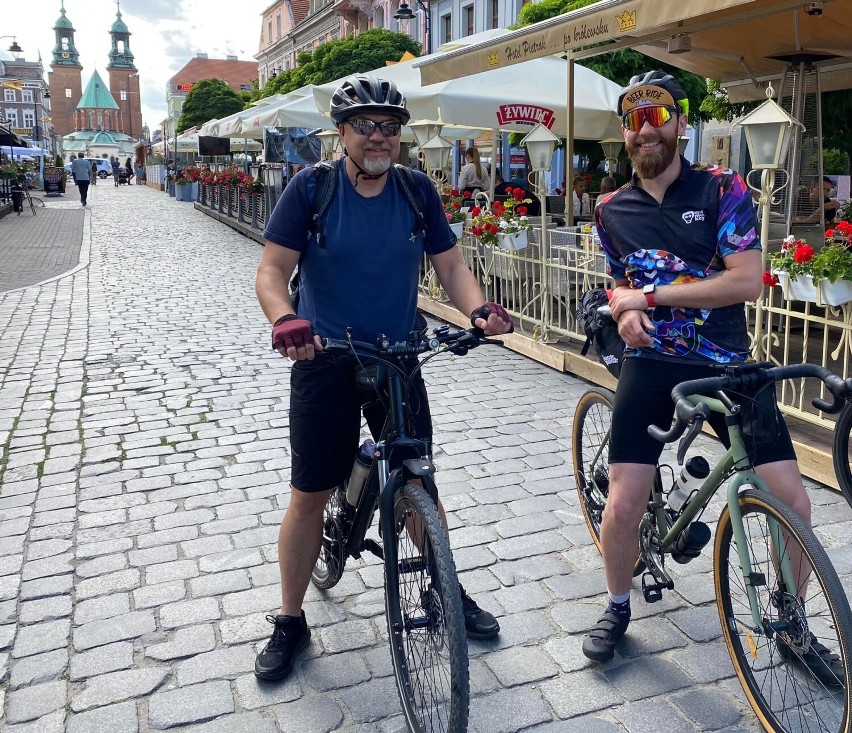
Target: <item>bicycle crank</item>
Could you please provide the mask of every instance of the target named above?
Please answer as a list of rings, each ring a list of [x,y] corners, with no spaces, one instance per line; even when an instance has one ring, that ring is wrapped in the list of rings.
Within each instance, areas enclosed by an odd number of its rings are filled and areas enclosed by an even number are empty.
[[[663,556],[659,549],[660,545],[659,533],[654,525],[653,518],[650,513],[645,513],[639,529],[640,549],[640,556],[647,570],[642,574],[642,585],[643,595],[647,603],[653,603],[662,600],[662,590],[671,590],[675,587],[673,581],[665,569]]]

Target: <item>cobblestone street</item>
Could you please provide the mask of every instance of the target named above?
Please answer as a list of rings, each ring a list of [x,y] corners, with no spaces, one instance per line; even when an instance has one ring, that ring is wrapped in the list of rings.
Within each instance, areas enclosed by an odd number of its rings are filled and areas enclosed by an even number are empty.
[[[404,729],[387,643],[379,560],[350,561],[340,585],[325,593],[309,588],[305,611],[314,636],[286,683],[257,683],[253,660],[272,630],[265,617],[281,605],[275,539],[289,496],[288,414],[289,365],[269,348],[269,331],[253,291],[260,246],[192,208],[150,188],[99,186],[91,190],[82,236],[81,267],[66,277],[0,294],[0,675],[0,719],[7,733],[138,733],[166,729],[204,733],[401,733]],[[470,641],[471,731],[478,733],[659,733],[693,731],[758,731],[754,715],[746,705],[720,634],[709,548],[690,565],[676,566],[676,590],[650,606],[634,593],[634,621],[613,662],[598,666],[581,656],[582,637],[602,609],[605,587],[601,561],[581,515],[571,473],[570,434],[574,406],[587,384],[506,350],[482,348],[465,357],[439,357],[426,368],[434,418],[438,477],[461,581],[479,603],[499,617],[502,632],[494,642]],[[852,512],[837,494],[809,483],[817,530],[846,585],[850,587]],[[77,216],[76,192],[50,212]],[[702,453],[719,452],[708,439],[701,439]]]

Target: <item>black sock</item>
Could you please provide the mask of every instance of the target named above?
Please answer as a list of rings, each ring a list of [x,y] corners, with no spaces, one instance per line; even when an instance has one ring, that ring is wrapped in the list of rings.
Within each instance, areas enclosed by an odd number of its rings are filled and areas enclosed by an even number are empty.
[[[606,611],[629,619],[631,615],[630,599],[622,603],[615,603],[611,600],[609,600]]]

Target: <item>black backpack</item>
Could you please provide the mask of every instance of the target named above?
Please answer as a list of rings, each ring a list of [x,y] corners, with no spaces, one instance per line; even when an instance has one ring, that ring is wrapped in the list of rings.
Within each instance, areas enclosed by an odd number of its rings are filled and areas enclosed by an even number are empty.
[[[312,214],[307,237],[308,241],[315,234],[319,248],[325,248],[323,225],[325,215],[334,197],[337,181],[336,169],[339,162],[329,161],[320,161],[314,165],[314,180],[315,188],[312,199]],[[428,228],[425,220],[423,195],[412,170],[398,163],[392,166],[388,176],[393,176],[415,216],[415,227],[412,233],[412,242],[419,233],[425,235]],[[296,267],[290,282],[289,287],[291,302],[295,311],[298,312],[300,285],[299,266]],[[299,264],[305,258],[307,250],[301,253]]]
[[[594,345],[598,358],[615,378],[619,377],[625,345],[618,332],[617,324],[611,317],[602,315],[597,311],[600,306],[609,304],[606,291],[602,289],[595,289],[585,292],[581,298],[576,312],[576,316],[580,330],[586,335],[586,341],[580,353],[585,356],[588,352],[590,346]]]

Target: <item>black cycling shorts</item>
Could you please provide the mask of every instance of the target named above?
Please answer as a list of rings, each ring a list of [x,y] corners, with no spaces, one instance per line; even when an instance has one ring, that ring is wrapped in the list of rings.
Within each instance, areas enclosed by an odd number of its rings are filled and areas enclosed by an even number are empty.
[[[670,391],[680,382],[719,375],[712,366],[641,357],[628,357],[623,362],[617,388],[612,419],[612,428],[609,456],[609,463],[656,464],[665,446],[647,433],[648,425],[656,425],[666,430],[671,426],[674,413],[674,404]],[[786,424],[773,398],[770,411],[760,431],[766,439],[762,444],[753,445],[746,435],[746,446],[753,458],[754,466],[784,460],[797,460]],[[724,414],[712,412],[708,422],[725,447],[730,447]],[[740,400],[731,392],[732,398],[748,409],[752,404],[753,393]]]
[[[384,405],[364,377],[364,373],[351,355],[318,353],[315,359],[298,361],[292,366],[289,421],[291,452],[291,486],[305,492],[317,492],[332,489],[349,477],[359,443],[362,411],[374,440],[379,440],[386,416]],[[409,430],[413,436],[431,442],[432,426],[426,389],[419,371],[412,379],[408,399],[413,417]],[[375,374],[375,367],[366,362],[367,369]],[[410,370],[414,362],[402,366]]]

